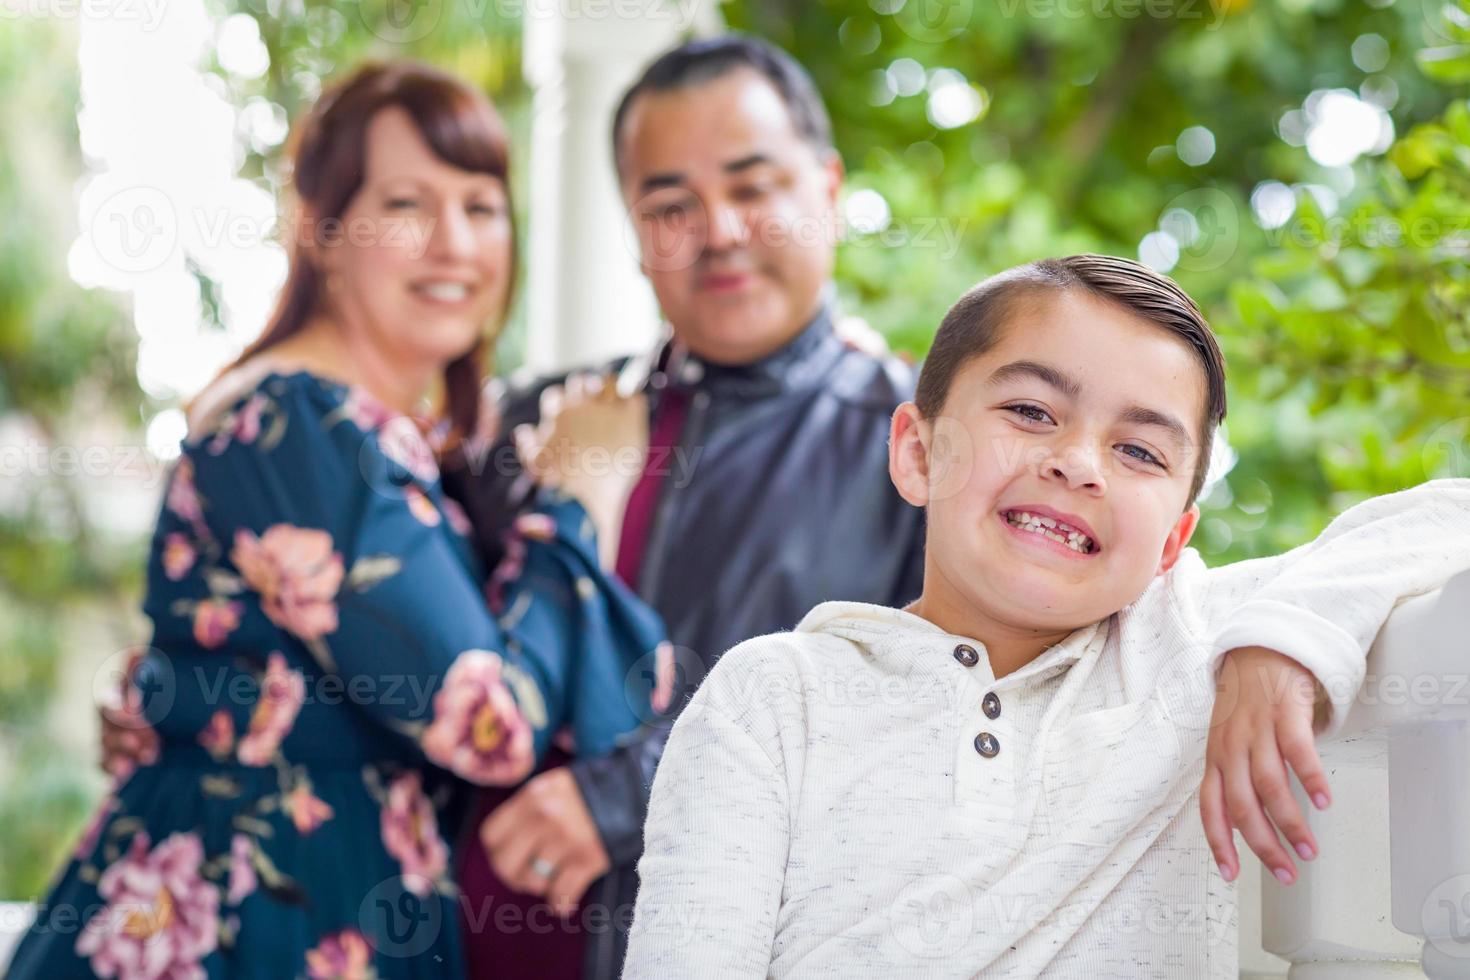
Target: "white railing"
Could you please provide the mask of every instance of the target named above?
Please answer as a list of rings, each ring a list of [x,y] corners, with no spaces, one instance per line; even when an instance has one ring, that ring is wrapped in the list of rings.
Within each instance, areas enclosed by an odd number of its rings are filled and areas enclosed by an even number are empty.
[[[1464,572],[1436,592],[1402,602],[1379,635],[1369,655],[1367,679],[1340,735],[1320,746],[1335,798],[1329,811],[1317,812],[1301,799],[1323,852],[1315,862],[1303,863],[1298,883],[1288,888],[1257,874],[1259,904],[1242,879],[1242,973],[1262,962],[1253,944],[1253,923],[1245,919],[1258,908],[1261,948],[1288,962],[1291,980],[1409,977],[1470,978],[1470,572]]]

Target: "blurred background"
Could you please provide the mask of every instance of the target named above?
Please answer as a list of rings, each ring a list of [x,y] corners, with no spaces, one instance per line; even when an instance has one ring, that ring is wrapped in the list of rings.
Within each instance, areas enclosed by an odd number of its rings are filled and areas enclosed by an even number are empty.
[[[770,38],[806,63],[826,97],[849,173],[838,275],[842,307],[918,357],[950,302],[981,277],[1026,259],[1089,250],[1135,257],[1174,276],[1202,303],[1230,358],[1229,470],[1211,489],[1196,544],[1212,563],[1280,550],[1304,541],[1347,503],[1434,477],[1470,474],[1470,0],[681,0],[0,0],[0,830],[0,900],[34,900],[105,786],[95,767],[93,700],[118,652],[148,638],[139,609],[144,552],[167,469],[185,427],[180,406],[262,327],[286,268],[277,225],[287,124],[331,76],[368,57],[418,57],[483,85],[508,119],[517,156],[515,196],[531,269],[497,358],[502,372],[633,347],[651,335],[655,315],[627,251],[606,151],[607,104],[655,50],[684,35],[736,27]]]

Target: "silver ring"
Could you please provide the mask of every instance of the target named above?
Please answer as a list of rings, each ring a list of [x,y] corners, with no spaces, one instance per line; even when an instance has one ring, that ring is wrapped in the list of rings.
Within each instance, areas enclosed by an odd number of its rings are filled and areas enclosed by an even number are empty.
[[[544,878],[549,878],[555,870],[555,865],[551,862],[541,857],[537,857],[531,862],[530,869],[534,875]]]

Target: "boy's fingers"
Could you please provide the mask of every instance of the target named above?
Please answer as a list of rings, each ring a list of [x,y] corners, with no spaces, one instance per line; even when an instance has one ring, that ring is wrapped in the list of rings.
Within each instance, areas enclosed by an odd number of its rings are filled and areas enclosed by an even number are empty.
[[[1308,797],[1318,809],[1325,809],[1331,798],[1329,784],[1316,747],[1311,715],[1285,720],[1278,724],[1278,741],[1282,755],[1296,775]]]
[[[1252,781],[1257,794],[1274,826],[1287,840],[1293,851],[1304,860],[1315,858],[1317,851],[1316,842],[1291,787],[1290,777],[1275,740],[1267,739],[1256,743],[1251,752]]]
[[[1201,816],[1206,837],[1214,857],[1226,881],[1233,881],[1238,874],[1238,858],[1234,846],[1230,823],[1225,811],[1222,775],[1217,767],[1208,766],[1201,786],[1200,799]]]
[[[1295,879],[1295,867],[1282,845],[1257,796],[1252,780],[1250,761],[1243,756],[1229,761],[1224,777],[1227,815],[1234,826],[1239,829],[1251,849],[1278,880],[1288,883]]]

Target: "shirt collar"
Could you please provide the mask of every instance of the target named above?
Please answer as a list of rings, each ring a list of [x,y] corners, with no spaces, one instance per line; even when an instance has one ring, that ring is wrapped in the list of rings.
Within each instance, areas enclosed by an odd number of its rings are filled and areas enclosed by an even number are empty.
[[[825,633],[842,637],[862,646],[875,658],[904,671],[925,666],[938,670],[957,663],[953,656],[954,648],[962,644],[970,646],[983,656],[986,646],[977,639],[949,634],[933,623],[905,610],[854,602],[826,602],[812,609],[796,627],[796,632]],[[1110,628],[1110,619],[1079,628],[1026,665],[999,680],[998,686],[1012,687],[1066,670],[1083,658],[1096,657],[1104,647]]]
[[[830,302],[824,301],[808,324],[782,348],[756,361],[738,365],[723,365],[707,362],[690,353],[667,326],[654,348],[644,355],[632,358],[619,374],[619,389],[629,393],[647,388],[658,390],[670,386],[714,392],[749,399],[807,387],[818,383],[845,348],[833,327],[833,311]]]

